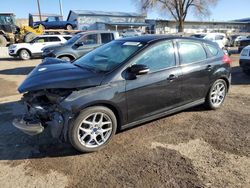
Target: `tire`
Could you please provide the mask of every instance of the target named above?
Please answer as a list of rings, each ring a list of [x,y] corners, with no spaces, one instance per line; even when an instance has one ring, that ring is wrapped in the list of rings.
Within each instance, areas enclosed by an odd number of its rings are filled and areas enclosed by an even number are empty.
[[[73,30],[73,29],[72,25],[68,24],[67,26],[66,24],[66,30]]]
[[[24,38],[24,42],[28,43],[29,42],[35,38],[36,37],[38,36],[33,33],[30,32],[26,34]]]
[[[27,51],[29,50],[23,49],[19,52],[19,55],[20,59],[25,60],[29,60],[31,57],[29,52]]]
[[[67,56],[62,56],[60,57],[59,58],[59,59],[70,62],[71,61],[73,60],[69,57]]]
[[[116,117],[112,111],[108,108],[101,106],[94,106],[85,109],[81,112],[75,120],[70,126],[68,134],[70,142],[75,149],[79,151],[84,153],[97,151],[105,147],[110,141],[116,132],[117,126],[117,121]],[[83,123],[84,120],[87,123]],[[102,121],[100,120],[103,116]]]
[[[205,104],[208,109],[215,110],[221,107],[225,99],[227,92],[227,84],[224,79],[219,79],[214,82],[207,95],[206,98]]]
[[[0,47],[6,47],[7,46],[7,42],[6,38],[2,35],[0,35]]]

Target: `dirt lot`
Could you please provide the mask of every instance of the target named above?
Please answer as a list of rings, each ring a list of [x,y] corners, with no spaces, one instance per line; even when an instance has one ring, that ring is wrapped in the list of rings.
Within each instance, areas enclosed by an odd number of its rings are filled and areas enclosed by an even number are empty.
[[[207,111],[202,107],[196,107],[186,111],[124,131],[116,135],[107,148],[99,152],[88,154],[79,154],[68,144],[60,144],[56,141],[51,139],[48,133],[33,137],[28,136],[15,129],[11,124],[11,120],[22,113],[23,108],[18,101],[21,96],[16,92],[16,88],[25,77],[41,60],[21,61],[8,60],[0,59],[0,66],[0,183],[1,187],[250,187],[250,77],[245,76],[238,67],[238,56],[233,54],[232,86],[224,105],[219,111]]]

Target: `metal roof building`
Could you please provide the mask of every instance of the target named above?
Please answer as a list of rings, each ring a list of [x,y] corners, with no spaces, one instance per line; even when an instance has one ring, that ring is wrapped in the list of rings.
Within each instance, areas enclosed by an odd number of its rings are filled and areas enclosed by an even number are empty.
[[[119,12],[109,12],[101,11],[79,10],[70,10],[67,20],[72,21],[77,21],[78,25],[78,29],[83,30],[119,30],[119,31],[130,28],[138,28],[142,29],[149,25],[145,22],[146,15],[142,14],[135,13]]]

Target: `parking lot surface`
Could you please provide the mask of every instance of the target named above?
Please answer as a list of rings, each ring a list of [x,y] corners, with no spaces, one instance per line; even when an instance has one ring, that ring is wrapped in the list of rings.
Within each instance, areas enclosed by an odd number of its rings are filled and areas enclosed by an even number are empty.
[[[19,84],[24,80],[26,75],[42,60],[38,59],[27,61],[21,61],[13,59],[0,59],[0,66],[0,179],[1,187],[104,187],[246,187],[250,187],[250,77],[244,75],[238,65],[238,55],[233,55],[232,84],[230,91],[222,108],[216,111],[207,111],[204,107],[200,106],[132,128],[117,134],[106,148],[98,152],[87,154],[79,154],[70,145],[60,143],[50,138],[49,133],[45,133],[34,137],[27,136],[12,126],[11,122],[13,118],[20,115],[24,110],[19,101],[21,97],[16,90]]]

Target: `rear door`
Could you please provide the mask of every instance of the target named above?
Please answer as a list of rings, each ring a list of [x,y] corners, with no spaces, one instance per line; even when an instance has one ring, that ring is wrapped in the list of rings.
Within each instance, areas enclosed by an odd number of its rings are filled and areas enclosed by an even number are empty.
[[[32,53],[37,54],[38,54],[42,53],[41,49],[47,45],[49,41],[48,37],[39,37],[34,41],[35,42],[31,44],[32,46],[31,45],[32,49]]]
[[[179,77],[181,73],[180,67],[176,66],[176,59],[175,52],[172,41],[164,41],[156,44],[140,54],[137,57],[131,64],[142,64],[147,65],[150,70],[149,74],[141,75],[137,76],[136,79],[130,80],[126,80],[126,95],[128,111],[128,121],[131,122],[145,118],[162,112],[175,107],[179,106],[180,98],[180,82]]]
[[[198,41],[195,41],[182,39],[177,41],[178,47],[180,65],[181,65],[182,74],[180,77],[182,84],[181,92],[182,104],[184,104],[198,100],[204,98],[206,94],[209,84],[209,78],[212,67],[209,63],[208,56],[207,52],[206,52],[204,44]]]

